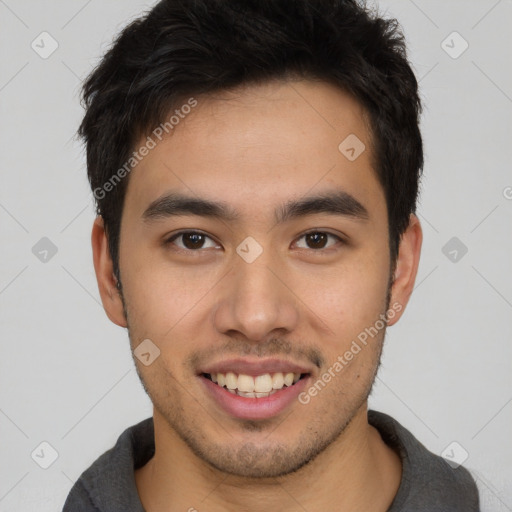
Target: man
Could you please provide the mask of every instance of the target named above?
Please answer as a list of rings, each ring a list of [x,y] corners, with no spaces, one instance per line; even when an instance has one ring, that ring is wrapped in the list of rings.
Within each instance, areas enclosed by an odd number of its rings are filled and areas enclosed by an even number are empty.
[[[476,484],[466,468],[454,468],[432,453],[391,417],[366,407],[378,368],[386,329],[400,320],[412,292],[420,256],[422,233],[415,211],[423,159],[417,83],[407,61],[403,38],[395,22],[375,17],[353,0],[163,0],[148,15],[127,27],[84,85],[86,113],[79,132],[86,141],[88,173],[99,214],[92,231],[94,264],[104,309],[113,323],[127,328],[137,370],[154,407],[154,416],[124,431],[115,447],[99,458],[76,482],[64,506],[64,511],[299,511],[479,511]]]

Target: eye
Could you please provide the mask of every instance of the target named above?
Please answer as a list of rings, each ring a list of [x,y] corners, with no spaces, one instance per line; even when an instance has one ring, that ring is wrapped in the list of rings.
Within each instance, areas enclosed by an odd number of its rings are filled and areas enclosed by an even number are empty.
[[[306,240],[306,244],[309,244],[309,247],[300,247],[302,248],[318,250],[329,248],[325,245],[329,237],[333,238],[342,243],[345,241],[342,238],[336,235],[330,233],[319,231],[311,231],[299,237],[299,240],[304,238]]]
[[[199,249],[203,249],[216,246],[212,239],[208,236],[203,233],[196,231],[183,231],[175,234],[165,241],[165,245],[169,245],[174,244],[181,249],[191,251],[196,251]],[[208,247],[204,245],[205,239],[211,240],[214,243]],[[182,239],[182,244],[175,244],[174,242],[179,239]]]
[[[182,231],[175,234],[165,241],[165,245],[175,245],[180,249],[187,251],[197,252],[201,249],[213,248],[217,247],[216,243],[210,237],[203,233],[198,231]],[[298,240],[305,239],[307,246],[298,248],[311,249],[317,251],[330,248],[333,244],[330,246],[326,245],[328,241],[329,237],[344,244],[344,240],[338,236],[327,232],[319,231],[311,231],[302,235]],[[210,240],[210,245],[205,245],[205,240]],[[176,244],[177,239],[182,241]]]

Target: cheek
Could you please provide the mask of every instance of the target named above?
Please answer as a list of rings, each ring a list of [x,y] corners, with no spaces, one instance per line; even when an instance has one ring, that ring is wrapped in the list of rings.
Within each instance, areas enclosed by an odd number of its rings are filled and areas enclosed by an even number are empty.
[[[315,275],[310,273],[305,277],[300,277],[303,281],[303,291],[306,301],[324,321],[329,326],[334,345],[338,345],[341,340],[349,341],[366,328],[374,325],[380,314],[384,312],[387,294],[389,272],[387,259],[368,252],[364,255],[362,250],[331,270],[328,274],[319,272]]]
[[[130,322],[130,327],[134,330],[145,329],[144,336],[153,337],[158,341],[165,342],[176,337],[177,333],[186,338],[192,333],[186,329],[197,329],[199,317],[206,313],[204,310],[206,305],[211,302],[211,295],[222,276],[220,272],[213,267],[200,269],[191,265],[186,268],[177,266],[147,254],[146,257],[134,258],[130,261],[126,261],[123,271],[123,286]]]

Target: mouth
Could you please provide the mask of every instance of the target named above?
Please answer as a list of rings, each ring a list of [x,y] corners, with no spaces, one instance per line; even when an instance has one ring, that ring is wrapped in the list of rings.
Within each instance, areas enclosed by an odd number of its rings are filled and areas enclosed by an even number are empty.
[[[218,372],[216,373],[201,373],[202,377],[208,380],[232,394],[245,398],[256,399],[266,398],[273,395],[286,388],[290,388],[302,379],[308,378],[309,374],[307,373],[282,372],[268,373],[254,376],[241,373],[230,372],[224,373]]]
[[[298,397],[307,387],[312,375],[307,369],[284,361],[268,361],[263,362],[235,361],[231,360],[201,370],[198,377],[208,400],[230,417],[242,420],[263,420],[275,417],[298,402]]]

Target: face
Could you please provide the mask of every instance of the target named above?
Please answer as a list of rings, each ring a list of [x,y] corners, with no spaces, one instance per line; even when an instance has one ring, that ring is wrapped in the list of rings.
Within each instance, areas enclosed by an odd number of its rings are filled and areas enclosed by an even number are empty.
[[[390,274],[387,209],[383,191],[371,166],[371,143],[362,108],[352,97],[325,83],[305,81],[270,83],[197,99],[197,106],[131,171],[121,224],[119,261],[126,320],[118,303],[109,303],[107,310],[114,322],[128,326],[132,349],[149,338],[152,354],[161,353],[147,366],[134,358],[141,379],[155,407],[155,422],[164,423],[193,453],[217,469],[240,476],[275,477],[297,470],[335,441],[364,406],[375,377],[384,336],[386,312],[393,309],[393,323],[399,316],[407,297],[389,288]],[[367,147],[354,161],[360,146],[339,144],[353,133]]]

